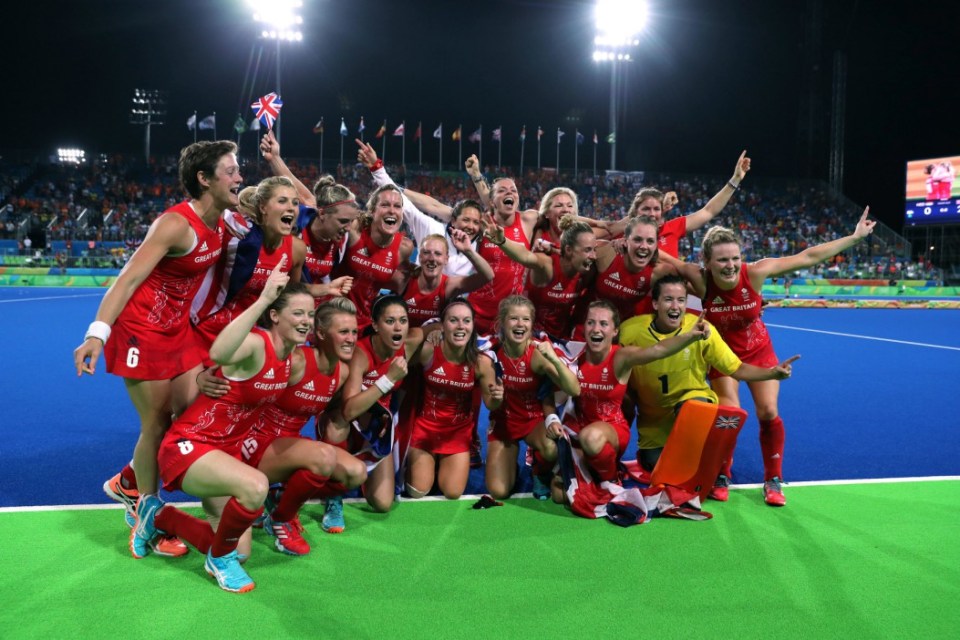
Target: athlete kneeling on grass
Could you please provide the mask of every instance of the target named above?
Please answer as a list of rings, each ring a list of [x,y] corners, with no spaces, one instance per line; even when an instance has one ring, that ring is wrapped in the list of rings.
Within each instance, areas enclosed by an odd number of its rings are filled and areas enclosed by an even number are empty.
[[[473,309],[465,299],[455,299],[448,304],[441,314],[442,337],[436,346],[430,340],[424,344],[418,359],[424,370],[424,395],[421,409],[415,417],[406,465],[406,489],[411,498],[421,498],[431,491],[436,477],[441,493],[448,499],[458,499],[466,487],[470,466],[470,444],[475,418],[472,407],[473,388],[479,386],[484,404],[491,410],[497,409],[503,400],[504,386],[496,376],[492,359],[479,353]]]
[[[263,404],[275,401],[288,386],[292,350],[306,341],[310,331],[314,309],[313,298],[302,285],[292,284],[285,290],[289,277],[284,273],[282,260],[271,274],[259,298],[224,329],[211,346],[210,357],[221,366],[220,375],[231,379],[231,390],[219,400],[201,395],[171,427],[161,444],[158,462],[165,489],[178,490],[200,497],[231,496],[224,509],[215,533],[209,523],[163,503],[156,494],[142,494],[136,508],[137,521],[130,538],[131,553],[138,559],[149,553],[149,542],[163,532],[176,534],[206,554],[205,568],[226,591],[248,592],[256,586],[240,565],[236,549],[238,540],[260,514],[270,484],[264,474],[241,461],[241,449],[257,411]],[[264,328],[253,328],[259,317]]]
[[[550,472],[557,457],[557,445],[546,434],[544,410],[540,396],[545,382],[555,385],[571,397],[579,395],[580,387],[575,374],[560,360],[549,341],[533,341],[532,334],[535,311],[532,302],[524,296],[510,296],[502,301],[497,322],[500,342],[494,349],[501,368],[505,399],[499,408],[490,412],[486,469],[486,485],[492,496],[498,499],[509,498],[516,481],[519,443],[522,439],[533,452],[533,492],[535,497],[545,500],[549,495]]]

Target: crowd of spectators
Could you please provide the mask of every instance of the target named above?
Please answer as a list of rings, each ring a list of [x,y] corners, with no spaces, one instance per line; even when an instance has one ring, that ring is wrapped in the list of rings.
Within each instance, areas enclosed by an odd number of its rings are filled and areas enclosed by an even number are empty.
[[[99,157],[96,161],[80,165],[38,164],[5,168],[0,186],[0,237],[18,239],[29,257],[45,247],[23,247],[24,238],[44,236],[48,244],[59,239],[92,244],[89,253],[115,262],[118,255],[96,250],[96,242],[126,242],[125,255],[140,242],[155,217],[182,198],[177,179],[176,157],[158,158],[148,166],[120,155]],[[745,260],[802,252],[805,248],[849,234],[860,212],[839,206],[823,182],[766,182],[751,174],[716,222],[735,230],[742,238]],[[486,176],[508,175],[517,178],[522,205],[535,208],[545,192],[556,186],[569,186],[577,192],[582,215],[599,220],[618,220],[626,214],[635,193],[644,185],[678,193],[679,205],[668,217],[698,210],[722,187],[727,178],[631,172],[603,175],[528,169],[518,176],[509,170],[486,167]],[[902,246],[891,246],[877,237],[807,274],[812,277],[937,279],[937,270],[927,261],[911,262],[903,257]],[[476,195],[464,172],[440,172],[392,165],[387,168],[397,182],[448,203]],[[338,171],[337,178],[362,198],[372,189],[367,169],[351,164]],[[317,161],[287,158],[288,166],[306,184],[311,185],[322,175]],[[698,260],[703,229],[680,241],[681,256],[692,261]],[[246,184],[254,184],[268,174],[265,162],[247,160],[242,167]]]

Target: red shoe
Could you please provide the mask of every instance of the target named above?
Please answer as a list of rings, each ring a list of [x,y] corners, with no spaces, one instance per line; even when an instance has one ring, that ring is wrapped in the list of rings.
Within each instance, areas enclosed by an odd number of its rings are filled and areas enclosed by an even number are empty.
[[[726,502],[729,498],[729,480],[726,476],[721,474],[717,478],[713,487],[708,494],[708,498],[717,501]]]
[[[764,501],[769,505],[779,507],[785,506],[786,500],[782,490],[782,482],[778,476],[764,482],[763,489]]]
[[[156,555],[167,557],[181,557],[189,553],[189,548],[176,536],[164,534],[149,543],[152,550]]]
[[[275,545],[278,550],[289,555],[307,555],[310,551],[310,545],[302,536],[303,527],[297,518],[288,522],[276,522],[269,515],[263,522],[263,529],[275,538]]]

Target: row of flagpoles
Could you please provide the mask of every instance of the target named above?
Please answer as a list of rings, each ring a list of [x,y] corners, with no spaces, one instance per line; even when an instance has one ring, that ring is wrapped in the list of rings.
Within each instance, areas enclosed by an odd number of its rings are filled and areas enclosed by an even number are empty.
[[[279,95],[272,92],[256,100],[251,107],[255,115],[248,126],[242,115],[238,114],[233,126],[239,145],[240,135],[248,130],[259,131],[262,125],[271,130],[283,105]],[[189,130],[193,131],[196,143],[198,130],[213,130],[213,139],[217,139],[216,124],[216,112],[198,121],[196,110],[186,121]],[[483,125],[466,138],[478,146],[478,161],[483,165]],[[405,120],[392,131],[392,136],[402,138],[402,164],[406,165],[406,133]],[[498,154],[497,167],[502,164],[503,125],[491,131],[491,140],[498,143]],[[381,160],[386,161],[387,123],[385,119],[373,138],[382,140]],[[575,128],[574,171],[579,171],[579,146],[585,143],[585,135]],[[340,166],[344,165],[344,139],[350,134],[345,120],[342,116],[339,130],[340,138]],[[431,136],[439,141],[439,170],[443,165],[443,125],[441,122]],[[463,127],[459,124],[451,135],[451,140],[458,143],[458,157],[463,158]],[[418,163],[422,166],[422,122],[419,122],[413,136],[413,141],[418,142]],[[518,133],[521,146],[520,171],[523,171],[527,133],[525,124]],[[537,169],[541,169],[541,143],[545,132],[539,124],[536,129],[537,151]],[[324,132],[324,120],[322,116],[313,129],[313,133],[321,136],[320,146],[321,150],[320,159],[322,168]],[[560,143],[566,133],[558,126],[556,133],[556,161],[559,169]],[[596,174],[598,135],[595,130],[592,137],[593,149],[593,170]],[[358,135],[363,141],[366,128],[362,115],[356,130]],[[615,143],[616,132],[611,132],[604,140],[609,143]]]

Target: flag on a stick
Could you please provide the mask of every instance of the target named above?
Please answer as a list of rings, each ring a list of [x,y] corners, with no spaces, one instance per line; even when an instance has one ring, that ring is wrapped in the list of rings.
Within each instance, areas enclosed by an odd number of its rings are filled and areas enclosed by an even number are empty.
[[[278,94],[272,92],[256,100],[251,106],[256,116],[268,129],[272,129],[273,125],[278,117],[283,104]]]

